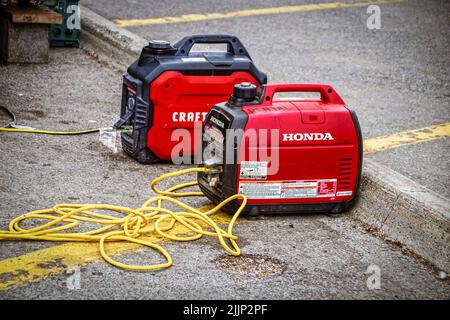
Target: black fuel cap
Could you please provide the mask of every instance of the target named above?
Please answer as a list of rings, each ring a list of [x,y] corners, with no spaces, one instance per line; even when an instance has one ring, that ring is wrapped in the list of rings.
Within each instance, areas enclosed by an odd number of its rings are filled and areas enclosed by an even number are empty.
[[[252,100],[256,97],[257,93],[257,87],[253,84],[249,82],[242,82],[242,83],[234,85],[234,89],[233,96],[238,99]]]
[[[177,49],[172,46],[171,46],[170,42],[163,40],[151,40],[147,46],[143,49],[144,54],[155,55],[172,55],[176,53]]]
[[[151,40],[148,45],[150,48],[157,49],[162,49],[162,50],[166,49],[170,49],[171,45],[170,46],[170,42],[163,40]]]

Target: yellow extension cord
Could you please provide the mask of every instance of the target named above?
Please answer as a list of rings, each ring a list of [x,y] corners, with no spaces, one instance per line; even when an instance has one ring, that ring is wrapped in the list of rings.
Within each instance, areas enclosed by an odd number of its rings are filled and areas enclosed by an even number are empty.
[[[17,128],[9,127],[0,127],[0,131],[6,132],[10,132],[31,133],[43,134],[58,135],[75,135],[93,133],[98,132],[101,130],[99,128],[93,129],[84,130],[76,131],[52,131],[48,130],[32,129]]]
[[[76,135],[94,133],[100,131],[100,128],[91,129],[75,131],[61,131],[47,130],[35,129],[30,127],[22,126],[18,126],[16,123],[16,117],[14,113],[10,111],[6,106],[0,105],[0,109],[4,110],[11,118],[12,121],[6,126],[0,128],[0,132],[6,132],[29,133],[43,134],[56,135]]]
[[[149,199],[138,209],[105,204],[57,204],[53,208],[33,211],[13,219],[9,224],[9,230],[0,230],[0,240],[27,240],[77,242],[98,242],[101,255],[106,261],[115,266],[130,270],[155,270],[170,267],[173,261],[169,253],[162,247],[145,239],[145,235],[155,233],[167,239],[178,241],[194,241],[205,235],[217,237],[223,248],[232,255],[236,256],[240,255],[240,250],[236,242],[237,238],[232,232],[234,224],[247,203],[246,195],[237,194],[228,198],[207,212],[203,212],[176,199],[176,197],[203,196],[203,192],[174,192],[177,190],[197,185],[197,181],[193,181],[176,185],[163,191],[156,189],[157,183],[168,178],[195,172],[211,172],[208,168],[201,167],[187,169],[169,173],[162,175],[151,182],[151,189],[159,195]],[[130,265],[121,263],[112,259],[105,250],[105,241],[128,241],[152,248],[162,254],[167,261],[161,264],[147,265]],[[225,205],[236,198],[242,198],[242,203],[231,219],[227,231],[223,230],[210,216],[219,211]],[[180,223],[195,233],[191,236],[181,237],[169,233],[176,223]],[[104,225],[98,228],[85,232],[66,232],[78,226],[79,222],[85,222]],[[20,224],[27,219],[48,220],[50,221],[30,229],[23,229]],[[106,210],[127,215],[121,218],[91,211],[94,210]],[[163,202],[170,202],[180,207],[182,211],[173,211],[163,207]],[[206,229],[199,225],[199,221],[207,225]],[[210,227],[215,231],[206,231]]]

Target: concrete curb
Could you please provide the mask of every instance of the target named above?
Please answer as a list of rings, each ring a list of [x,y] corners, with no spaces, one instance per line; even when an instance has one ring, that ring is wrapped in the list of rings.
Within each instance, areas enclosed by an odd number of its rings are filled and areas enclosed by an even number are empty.
[[[137,59],[143,47],[148,44],[148,41],[137,35],[125,29],[118,27],[112,22],[97,14],[84,6],[80,5],[81,19],[81,30],[80,34],[81,46],[87,53],[95,57],[100,62],[108,65],[117,72],[122,73],[126,70],[129,65]]]
[[[82,13],[81,25],[82,29],[90,33],[116,47],[125,51],[130,54],[140,54],[142,47],[148,44],[148,41],[137,35],[125,29],[118,27],[112,22],[106,19],[87,8],[81,5],[81,15]]]
[[[358,220],[367,225],[381,237],[400,243],[411,251],[428,261],[440,269],[449,272],[450,268],[450,201],[404,176],[390,169],[365,159],[362,177],[362,189],[360,201],[350,213],[351,217]],[[143,48],[148,42],[144,39],[126,30],[116,26],[115,24],[82,6],[82,35],[86,39],[88,49],[94,51],[99,59],[125,70],[127,66],[137,58]]]
[[[368,225],[383,237],[399,243],[446,272],[450,271],[450,201],[393,170],[366,159],[363,168],[361,197],[358,204],[351,213],[354,218]]]

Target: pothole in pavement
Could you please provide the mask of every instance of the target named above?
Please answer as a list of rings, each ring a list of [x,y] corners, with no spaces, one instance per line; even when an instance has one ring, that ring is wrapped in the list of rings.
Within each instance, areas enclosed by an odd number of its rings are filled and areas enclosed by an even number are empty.
[[[222,256],[215,260],[216,265],[227,272],[241,275],[252,276],[275,276],[281,274],[286,268],[286,264],[281,261],[267,256],[257,255],[247,255],[235,256],[225,255],[227,256]]]

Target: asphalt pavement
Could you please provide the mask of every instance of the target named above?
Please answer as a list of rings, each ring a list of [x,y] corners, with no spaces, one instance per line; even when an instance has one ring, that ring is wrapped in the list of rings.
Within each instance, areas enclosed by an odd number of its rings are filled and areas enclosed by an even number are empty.
[[[447,65],[450,54],[450,29],[447,24],[450,19],[450,2],[443,0],[408,0],[402,2],[380,4],[381,14],[381,30],[369,30],[365,24],[369,16],[366,12],[368,6],[322,10],[293,13],[260,15],[203,21],[131,27],[126,28],[146,39],[165,39],[174,43],[186,35],[206,33],[224,33],[237,35],[247,48],[258,67],[267,73],[270,82],[321,82],[333,85],[350,107],[357,112],[365,138],[394,134],[401,131],[425,127],[450,121],[450,70]],[[176,1],[166,2],[141,0],[131,1],[109,0],[83,0],[82,4],[108,19],[138,19],[198,13],[224,12],[302,4],[334,2],[321,0],[295,1]],[[367,156],[396,170],[446,197],[450,197],[450,185],[449,162],[450,140],[446,138],[427,144],[403,148]],[[348,3],[364,1],[343,1]]]
[[[64,259],[47,261],[45,256],[28,256],[33,251],[53,247],[54,243],[5,241],[0,248],[0,270],[6,266],[9,258],[17,267],[15,271],[0,274],[0,299],[214,299],[311,299],[315,298],[334,299],[362,298],[367,299],[450,299],[449,281],[440,279],[438,271],[397,244],[384,241],[364,225],[345,215],[314,214],[260,218],[256,220],[240,219],[235,229],[243,255],[232,260],[213,237],[190,243],[161,243],[174,257],[174,265],[166,270],[155,272],[129,272],[111,266],[97,256],[86,263],[92,252],[65,252],[79,260],[79,286],[73,286],[73,275]],[[245,43],[258,66],[267,72],[272,82],[326,82],[332,84],[358,113],[365,137],[373,137],[450,121],[447,59],[449,50],[448,3],[443,1],[407,1],[400,3],[382,5],[382,29],[367,30],[365,7],[328,10],[129,28],[147,39],[167,39],[173,42],[188,34],[209,33],[235,33]],[[98,142],[98,135],[65,137],[19,134],[2,134],[0,141],[0,200],[0,225],[3,230],[13,218],[28,211],[69,201],[79,203],[108,203],[137,207],[152,196],[148,182],[163,173],[180,168],[169,164],[143,166],[122,153],[113,154]],[[109,126],[117,119],[121,94],[121,72],[110,69],[80,49],[51,49],[51,62],[47,65],[20,65],[0,66],[0,102],[14,111],[20,124],[54,130],[72,130]],[[171,16],[196,12],[228,11],[296,4],[292,1],[198,1],[194,2],[174,1],[162,5],[156,1],[84,0],[83,4],[109,19]],[[382,152],[369,156],[448,196],[448,138]],[[160,257],[146,250],[133,250],[117,256],[117,260],[138,264],[153,262]],[[207,200],[201,198],[190,200],[193,205],[205,205]],[[373,286],[374,269],[379,275],[379,286]],[[2,114],[0,120],[5,123],[8,119]],[[38,265],[27,269],[27,263]]]
[[[161,243],[174,257],[174,265],[168,269],[156,272],[130,272],[113,267],[101,259],[95,244],[94,253],[79,249],[67,251],[56,257],[36,250],[54,247],[55,243],[20,241],[3,241],[0,252],[0,299],[195,299],[270,299],[310,299],[314,298],[343,299],[357,298],[378,299],[427,298],[446,299],[450,297],[449,282],[440,279],[437,270],[406,252],[396,244],[385,242],[347,215],[314,214],[273,217],[262,217],[257,220],[239,219],[235,231],[243,256],[231,259],[214,238],[205,238],[195,242],[179,243],[165,242]],[[137,207],[152,196],[148,182],[163,173],[175,170],[178,166],[165,164],[150,166],[141,165],[123,153],[113,154],[98,142],[98,134],[66,137],[42,135],[3,134],[0,140],[0,160],[2,167],[0,178],[0,225],[5,229],[10,220],[31,210],[50,207],[56,203],[105,203]],[[50,65],[14,65],[0,67],[0,100],[16,113],[19,123],[40,128],[60,130],[72,130],[107,126],[115,120],[121,91],[121,74],[104,67],[80,49],[52,49]],[[147,264],[159,261],[160,257],[148,250],[132,250],[115,257],[120,261],[135,264]],[[77,286],[73,285],[72,266],[65,257],[75,257],[79,269]],[[379,270],[379,287],[371,287],[374,270]],[[206,198],[189,200],[192,205],[201,206],[207,204]],[[180,181],[170,181],[162,183],[163,188]],[[12,264],[12,272],[4,271]],[[7,118],[2,115],[1,120],[6,123]],[[34,250],[39,254],[29,256]],[[85,263],[92,257],[91,263]]]

